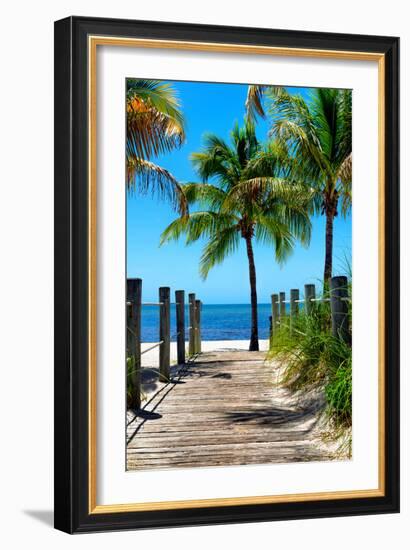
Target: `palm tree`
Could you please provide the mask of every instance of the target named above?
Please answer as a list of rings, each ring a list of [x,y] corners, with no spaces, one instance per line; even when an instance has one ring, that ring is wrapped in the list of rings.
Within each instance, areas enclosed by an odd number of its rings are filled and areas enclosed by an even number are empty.
[[[173,87],[169,84],[154,80],[128,79],[127,84],[126,110],[127,118],[126,159],[126,182],[128,191],[137,191],[144,194],[150,191],[170,200],[178,210],[184,212],[186,206],[179,184],[169,171],[152,162],[151,159],[181,146],[185,138],[184,121],[180,108],[179,100]]]
[[[320,212],[326,216],[324,278],[325,285],[332,276],[334,219],[338,214],[340,199],[343,216],[351,209],[352,153],[352,96],[350,90],[332,89],[311,89],[309,98],[306,102],[301,95],[290,94],[284,87],[262,86],[250,86],[248,90],[247,109],[249,119],[254,120],[257,115],[265,116],[263,98],[267,99],[267,112],[272,122],[270,134],[286,144],[291,154],[298,162],[294,163],[294,176],[316,190],[316,212]]]
[[[188,245],[203,237],[206,241],[200,261],[200,274],[204,280],[212,268],[238,249],[242,238],[245,242],[248,262],[251,304],[251,330],[249,351],[259,350],[258,331],[256,271],[254,256],[254,241],[274,245],[276,258],[280,262],[284,262],[292,249],[296,238],[306,245],[310,239],[310,222],[306,207],[309,197],[304,187],[286,180],[292,162],[283,147],[273,142],[264,147],[258,142],[253,125],[248,124],[242,129],[236,125],[231,133],[231,145],[214,134],[206,135],[202,151],[192,154],[191,159],[203,183],[189,183],[181,186],[188,204],[200,208],[176,219],[161,234],[161,244],[173,240],[178,240],[184,233]]]

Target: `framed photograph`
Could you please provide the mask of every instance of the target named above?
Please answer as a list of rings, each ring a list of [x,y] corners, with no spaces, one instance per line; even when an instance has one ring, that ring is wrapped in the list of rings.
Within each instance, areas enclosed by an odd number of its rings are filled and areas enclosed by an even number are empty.
[[[399,512],[399,38],[155,22],[71,17],[55,23],[55,527],[68,533]]]

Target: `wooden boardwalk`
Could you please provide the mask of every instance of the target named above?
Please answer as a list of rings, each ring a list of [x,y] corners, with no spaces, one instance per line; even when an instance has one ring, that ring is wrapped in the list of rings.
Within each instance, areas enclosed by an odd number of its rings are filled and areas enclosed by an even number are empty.
[[[177,376],[157,393],[138,414],[129,413],[127,429],[127,469],[132,470],[205,466],[234,465],[323,460],[332,459],[321,449],[314,431],[318,416],[318,409],[321,405],[315,400],[302,406],[297,404],[288,391],[275,385],[275,366],[264,361],[265,353],[237,351],[219,351],[200,354],[195,361],[184,366]]]

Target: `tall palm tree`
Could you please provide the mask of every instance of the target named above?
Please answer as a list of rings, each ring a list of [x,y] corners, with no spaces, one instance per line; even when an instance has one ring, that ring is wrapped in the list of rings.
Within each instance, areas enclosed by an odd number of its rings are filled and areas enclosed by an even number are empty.
[[[152,162],[151,159],[181,146],[185,138],[184,121],[177,95],[171,84],[154,80],[128,79],[127,84],[126,110],[127,118],[126,159],[126,182],[128,191],[137,191],[144,194],[150,191],[170,200],[177,209],[184,211],[186,206],[179,184],[169,171]]]
[[[253,124],[240,128],[236,125],[231,133],[231,143],[227,144],[224,140],[213,134],[206,135],[202,151],[191,154],[191,159],[203,183],[189,183],[182,186],[188,205],[194,205],[200,209],[175,219],[161,234],[161,244],[186,235],[186,244],[190,244],[201,238],[206,240],[200,262],[200,274],[205,279],[212,268],[238,249],[241,239],[245,241],[249,270],[251,309],[251,330],[249,351],[259,350],[258,331],[256,271],[254,256],[254,240],[274,246],[276,258],[279,262],[284,262],[292,249],[296,238],[306,245],[310,239],[310,222],[306,207],[309,197],[304,187],[286,179],[293,159],[288,159],[284,148],[273,141],[264,147],[257,141]]]
[[[286,144],[292,156],[298,161],[294,163],[294,176],[316,190],[316,211],[326,215],[324,279],[326,285],[332,275],[333,251],[333,235],[334,219],[338,214],[340,200],[342,214],[345,215],[351,207],[352,153],[352,96],[350,90],[313,88],[306,102],[302,96],[290,94],[284,87],[262,86],[250,86],[248,90],[247,107],[248,116],[253,121],[258,115],[265,116],[265,111],[263,99],[267,100],[267,113],[271,119],[271,134]]]

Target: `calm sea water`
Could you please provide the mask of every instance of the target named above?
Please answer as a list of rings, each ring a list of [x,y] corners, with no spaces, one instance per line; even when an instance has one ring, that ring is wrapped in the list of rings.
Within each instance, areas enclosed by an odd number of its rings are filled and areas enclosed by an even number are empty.
[[[201,330],[202,340],[247,340],[250,336],[251,312],[250,305],[246,304],[209,305],[203,304],[201,314]],[[154,342],[158,341],[159,335],[159,308],[152,306],[143,306],[142,311],[142,342]],[[269,317],[271,313],[271,308],[270,304],[259,304],[258,309],[259,331],[259,338],[264,339],[268,339],[269,327]],[[171,334],[172,340],[175,340],[176,322],[175,306],[171,304]],[[186,338],[188,338],[188,330],[189,322],[188,305],[185,309]]]

